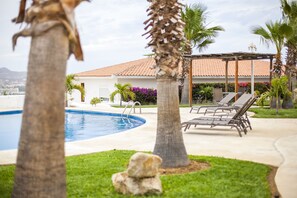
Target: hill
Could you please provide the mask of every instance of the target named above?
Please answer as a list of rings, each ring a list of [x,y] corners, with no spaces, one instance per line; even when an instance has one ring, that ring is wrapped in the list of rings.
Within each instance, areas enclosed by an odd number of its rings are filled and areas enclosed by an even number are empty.
[[[0,80],[21,80],[26,78],[27,72],[22,72],[12,71],[5,67],[1,67],[3,68],[0,68]]]

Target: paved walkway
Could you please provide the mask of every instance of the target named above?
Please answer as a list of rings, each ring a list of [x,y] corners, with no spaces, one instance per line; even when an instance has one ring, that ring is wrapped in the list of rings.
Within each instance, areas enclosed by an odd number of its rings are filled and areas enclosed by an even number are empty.
[[[236,130],[227,128],[219,128],[210,129],[206,127],[196,128],[191,127],[184,135],[184,140],[188,154],[198,155],[219,156],[236,159],[247,160],[277,166],[279,167],[275,180],[278,188],[283,198],[297,198],[297,119],[255,119],[251,118],[251,122],[253,127],[252,131],[240,138]],[[156,109],[144,108],[139,115],[147,120],[146,124],[137,128],[124,132],[82,141],[66,143],[66,156],[73,155],[96,152],[114,149],[122,149],[144,151],[152,151],[154,146],[156,131]],[[0,164],[4,164],[15,163],[16,155],[16,150],[9,150],[7,151],[0,151]],[[181,120],[185,121],[193,118],[198,115],[188,113],[190,108],[181,108]],[[121,112],[122,109],[112,108],[106,105],[101,105],[91,109],[110,112]]]

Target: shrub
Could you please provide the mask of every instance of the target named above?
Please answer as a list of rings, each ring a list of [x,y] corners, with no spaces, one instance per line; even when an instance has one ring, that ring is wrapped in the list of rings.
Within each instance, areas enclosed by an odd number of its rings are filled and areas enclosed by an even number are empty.
[[[144,88],[136,87],[132,87],[132,92],[134,92],[136,97],[135,96],[135,100],[140,102],[142,104],[156,104],[157,102],[157,91],[156,89]]]
[[[193,87],[193,97],[197,96],[201,90],[205,87],[222,88],[224,92],[225,90],[225,83],[201,83],[197,84],[194,84]],[[255,91],[256,90],[261,94],[269,90],[270,86],[270,83],[268,82],[256,82],[254,86]],[[239,83],[239,89],[242,89],[240,90],[245,91],[250,92],[251,88],[251,83],[249,82],[243,82]],[[228,92],[234,92],[235,90],[235,88],[234,83],[228,83]]]
[[[94,104],[95,106],[102,101],[97,97],[95,97],[91,99],[90,103],[93,107]]]

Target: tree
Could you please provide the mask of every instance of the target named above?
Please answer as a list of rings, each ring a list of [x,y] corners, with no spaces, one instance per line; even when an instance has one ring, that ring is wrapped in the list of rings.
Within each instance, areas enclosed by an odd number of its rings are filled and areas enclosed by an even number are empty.
[[[281,52],[284,46],[285,42],[285,37],[290,35],[292,33],[292,29],[286,24],[281,21],[276,21],[274,22],[270,21],[265,23],[266,27],[266,28],[259,26],[253,27],[252,29],[252,33],[260,36],[261,42],[265,44],[266,44],[268,48],[270,43],[275,45],[276,49],[276,59],[274,65],[273,71],[276,77],[278,77],[281,75],[282,67]]]
[[[81,2],[72,0],[72,8],[64,1],[49,0],[45,2],[36,1],[26,10],[26,0],[22,0],[18,17],[12,21],[19,23],[24,21],[29,24],[25,29],[13,36],[13,41],[14,47],[19,36],[32,36],[29,58],[25,100],[19,144],[12,197],[66,197],[66,175],[64,151],[64,121],[65,117],[64,112],[64,103],[65,81],[67,60],[69,56],[69,52],[74,54],[77,60],[83,60],[83,55],[80,47],[79,36],[74,24],[75,20],[73,17],[74,8]]]
[[[133,100],[135,99],[135,93],[133,93],[131,89],[132,87],[133,86],[129,83],[127,83],[123,85],[119,83],[115,83],[115,85],[114,85],[116,89],[115,91],[110,94],[110,99],[113,103],[114,101],[114,97],[118,94],[120,94],[120,106],[122,106],[122,100],[126,100],[125,101],[129,99],[129,98]]]
[[[81,95],[81,98],[84,98],[85,94],[85,88],[78,84],[74,84],[73,81],[76,80],[75,76],[74,74],[70,74],[66,76],[65,89],[66,91],[65,92],[66,108],[68,105],[68,94],[70,94],[71,95],[74,90],[76,90],[80,91]]]
[[[206,22],[206,7],[202,4],[192,4],[194,5],[184,7],[186,8],[181,12],[182,20],[185,24],[184,31],[186,40],[183,48],[183,53],[187,55],[192,55],[192,49],[195,48],[200,52],[207,48],[211,44],[215,42],[214,39],[218,34],[219,31],[225,31],[221,26],[207,27]],[[182,97],[181,103],[188,103],[189,99],[188,98],[189,93],[188,86],[188,78],[190,63],[190,59],[185,58],[183,62],[181,81],[183,82]]]
[[[148,0],[151,4],[148,10],[149,19],[144,22],[147,25],[144,30],[149,30],[144,34],[149,34],[149,37],[152,37],[148,45],[152,50],[155,55],[154,58],[156,62],[157,94],[157,105],[158,109],[157,116],[157,132],[156,141],[153,153],[159,156],[163,159],[162,164],[163,167],[174,167],[187,166],[189,162],[182,135],[179,109],[178,88],[177,78],[178,72],[178,66],[182,59],[180,49],[185,38],[183,32],[184,24],[181,20],[180,14],[182,6],[177,0]]]
[[[281,0],[282,9],[283,15],[283,17],[285,21],[292,29],[292,35],[286,38],[286,41],[285,46],[287,47],[286,56],[286,68],[285,73],[288,78],[288,87],[291,92],[293,88],[292,83],[292,79],[293,75],[296,79],[297,74],[297,70],[296,66],[297,60],[297,2],[293,0],[290,4],[287,0]]]

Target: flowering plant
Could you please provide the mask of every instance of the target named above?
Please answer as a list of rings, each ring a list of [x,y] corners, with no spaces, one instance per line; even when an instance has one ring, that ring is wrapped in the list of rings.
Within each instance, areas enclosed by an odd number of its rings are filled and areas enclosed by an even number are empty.
[[[136,87],[132,87],[131,91],[134,92],[136,97],[135,100],[140,102],[142,104],[156,104],[157,100],[157,91],[156,89],[144,88]]]

